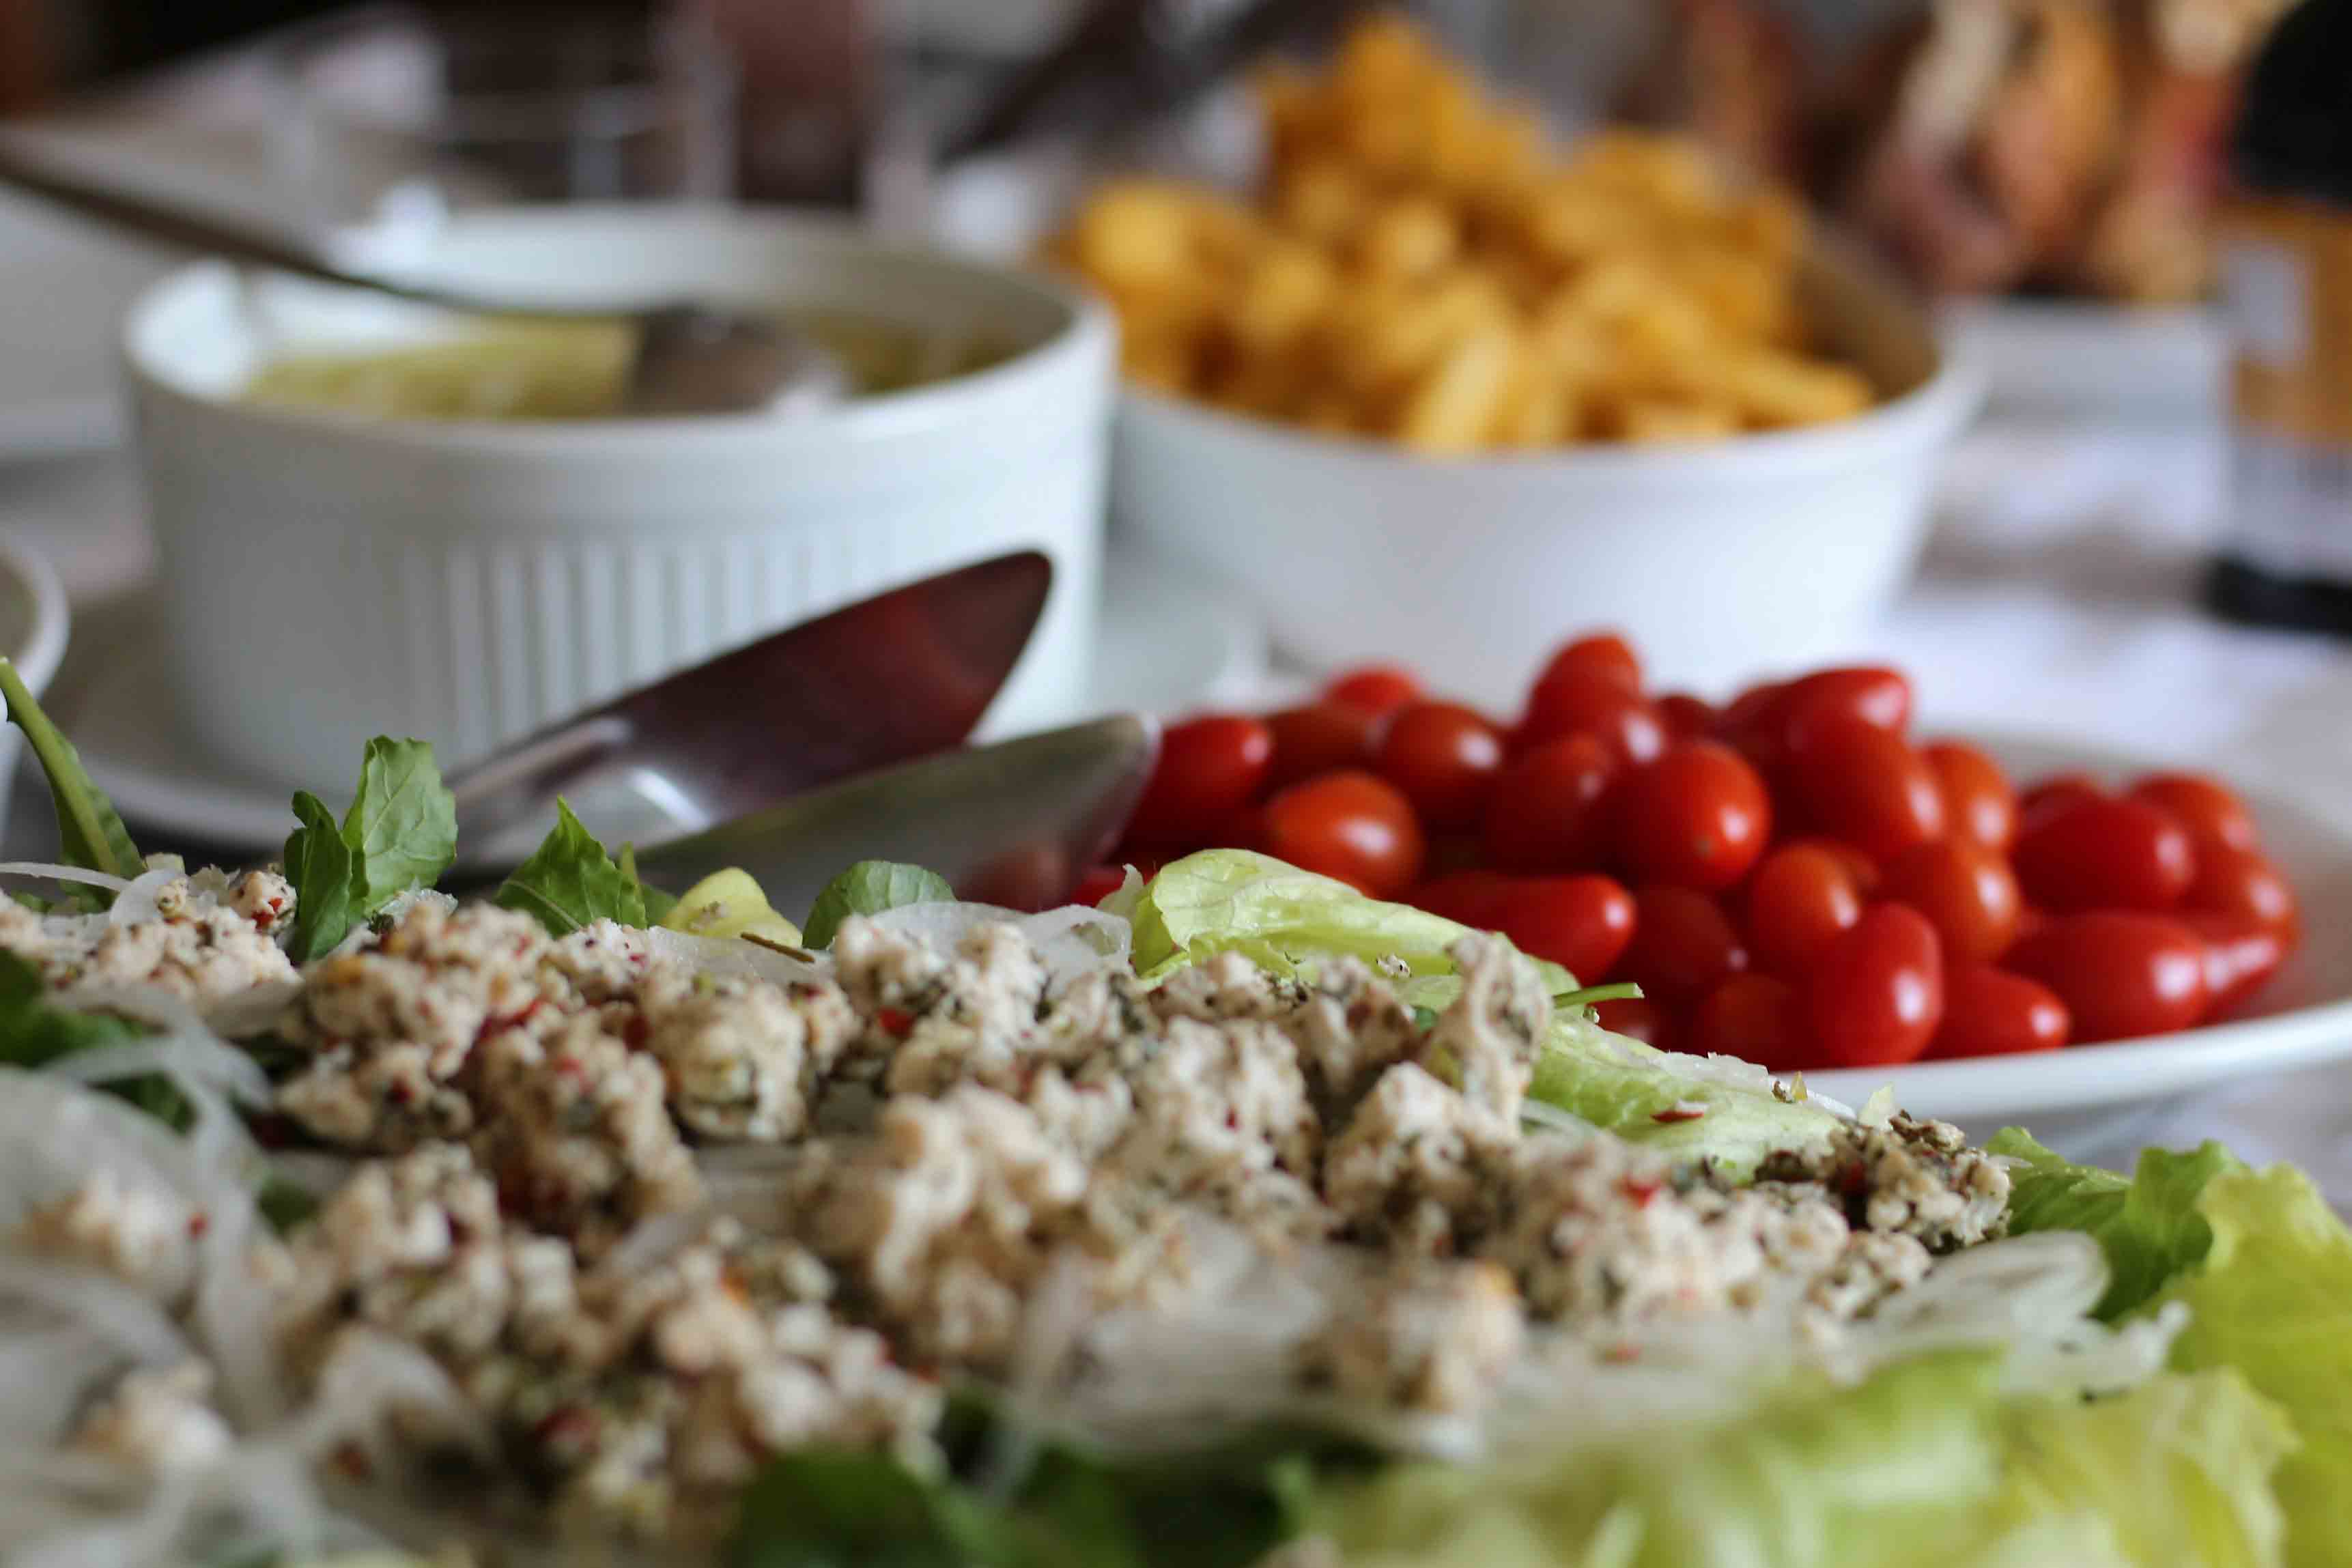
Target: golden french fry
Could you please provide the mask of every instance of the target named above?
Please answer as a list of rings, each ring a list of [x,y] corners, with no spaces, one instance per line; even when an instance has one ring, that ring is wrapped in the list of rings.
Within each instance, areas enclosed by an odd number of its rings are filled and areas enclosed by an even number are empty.
[[[1482,446],[1502,404],[1514,366],[1516,340],[1509,328],[1498,324],[1480,328],[1453,346],[1434,370],[1402,403],[1395,433],[1402,444],[1433,454],[1460,454]]]
[[[1488,439],[1502,446],[1532,448],[1558,444],[1573,438],[1577,416],[1577,399],[1571,382],[1560,372],[1540,345],[1528,337],[1516,344],[1511,370]]]
[[[1324,158],[1297,164],[1282,176],[1276,204],[1278,219],[1292,234],[1333,252],[1347,244],[1367,214],[1369,198],[1361,181],[1347,165],[1334,159]]]
[[[1727,405],[1641,398],[1622,403],[1616,411],[1614,434],[1628,443],[1641,444],[1716,440],[1738,433],[1741,424],[1737,412]]]
[[[1426,196],[1398,198],[1377,210],[1360,230],[1356,246],[1359,264],[1369,277],[1382,280],[1411,281],[1431,277],[1454,263],[1461,248],[1459,224],[1444,204]]]

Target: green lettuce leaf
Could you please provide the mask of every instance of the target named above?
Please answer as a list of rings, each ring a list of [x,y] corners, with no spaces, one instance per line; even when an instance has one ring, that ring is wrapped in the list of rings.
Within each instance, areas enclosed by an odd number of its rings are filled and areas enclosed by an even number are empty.
[[[614,862],[560,797],[557,825],[527,860],[511,873],[494,896],[498,905],[532,915],[552,936],[562,936],[604,917],[625,925],[642,927],[647,923],[643,889],[635,878]]]
[[[6,716],[24,734],[48,782],[57,816],[62,863],[127,879],[137,878],[147,867],[109,798],[93,782],[73,747],[47,717],[10,661],[0,657],[0,697],[5,697]],[[102,908],[111,904],[111,895],[103,889],[75,883],[71,893],[78,904]]]
[[[2042,1521],[2074,1515],[2097,1520],[2116,1557],[2144,1568],[2194,1563],[2203,1568],[2273,1568],[2281,1563],[2285,1521],[2272,1479],[2297,1440],[2284,1415],[2232,1371],[2163,1376],[2121,1396],[2093,1401],[2020,1401],[2004,1412],[2004,1484],[1988,1516],[1990,1523],[2022,1529]]]
[[[457,848],[456,798],[443,784],[429,742],[378,737],[366,745],[358,788],[342,823],[342,834],[352,852],[351,906],[355,919],[370,918],[399,894],[433,885],[454,861]]]
[[[296,894],[295,917],[288,946],[289,956],[297,963],[308,963],[336,946],[352,925],[352,886],[355,867],[352,850],[329,809],[314,794],[298,790],[291,802],[299,825],[286,841],[282,860],[285,873]]]
[[[339,825],[319,797],[301,790],[292,800],[299,826],[284,845],[283,865],[296,894],[296,913],[288,952],[296,963],[309,962],[333,948],[354,925],[371,919],[398,896],[434,885],[455,860],[457,837],[454,795],[443,785],[429,742],[378,737],[368,742],[352,802]]]
[[[2042,1146],[2020,1128],[2008,1128],[1995,1135],[1987,1149],[2021,1162],[2011,1169],[2011,1233],[2056,1229],[2080,1230],[2098,1239],[2110,1265],[2110,1285],[2095,1313],[2109,1321],[2139,1308],[2208,1254],[2213,1233],[2199,1205],[2201,1196],[2216,1176],[2245,1168],[2218,1143],[2209,1142],[2192,1153],[2145,1150],[2131,1178],[2101,1168],[2071,1164]]]
[[[138,1040],[150,1031],[143,1025],[110,1015],[67,1010],[48,1004],[39,971],[14,954],[0,949],[0,1065],[34,1071],[71,1054]],[[176,1130],[184,1128],[193,1117],[190,1106],[168,1078],[152,1074],[103,1084],[103,1089]]]
[[[803,927],[803,944],[819,949],[829,946],[843,920],[851,915],[870,915],[896,907],[917,904],[954,901],[954,889],[943,877],[922,867],[883,861],[858,862],[835,878],[818,895]]]
[[[2159,1299],[2185,1302],[2192,1315],[2172,1353],[2174,1364],[2184,1369],[2231,1368],[2285,1411],[2301,1446],[2281,1466],[2276,1487],[2287,1516],[2287,1561],[2297,1568],[2352,1563],[2352,1237],[2307,1178],[2291,1166],[2275,1166],[2259,1172],[2241,1167],[2214,1174],[2197,1203],[2211,1231],[2207,1255]]]
[[[1645,1427],[1622,1438],[1476,1468],[1401,1466],[1359,1486],[1329,1488],[1308,1508],[1308,1527],[1341,1545],[1349,1568],[1437,1563],[1521,1568],[1563,1563],[1625,1568],[2267,1568],[2280,1562],[2281,1511],[2269,1480],[2294,1440],[2278,1411],[2231,1374],[2165,1375],[2128,1395],[2093,1403],[2003,1396],[1997,1354],[1969,1353],[1923,1356],[1885,1368],[1852,1388],[1809,1377],[1765,1393],[1726,1416]]]
[[[1781,1098],[1766,1081],[1738,1081],[1702,1060],[1681,1057],[1601,1030],[1580,1013],[1557,1016],[1529,1090],[1530,1096],[1622,1137],[1656,1149],[1681,1163],[1708,1162],[1726,1176],[1745,1177],[1771,1152],[1806,1148],[1822,1142],[1842,1124],[1835,1113],[1805,1100]]]
[[[1166,865],[1129,901],[1116,894],[1132,924],[1134,963],[1139,976],[1150,982],[1221,952],[1239,951],[1272,972],[1287,976],[1317,959],[1349,955],[1369,961],[1395,956],[1408,965],[1415,977],[1451,976],[1455,971],[1447,949],[1471,928],[1410,906],[1370,899],[1349,885],[1250,851],[1217,850],[1195,853]],[[1577,980],[1557,964],[1535,961],[1555,997],[1574,992]]]

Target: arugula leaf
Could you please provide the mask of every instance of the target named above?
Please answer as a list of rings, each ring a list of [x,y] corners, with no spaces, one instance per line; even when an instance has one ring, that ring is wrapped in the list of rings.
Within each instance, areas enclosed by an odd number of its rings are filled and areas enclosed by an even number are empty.
[[[352,806],[339,826],[320,800],[307,791],[297,792],[292,806],[300,826],[286,841],[282,862],[296,895],[296,915],[288,952],[296,963],[309,962],[334,947],[354,925],[373,917],[398,895],[433,885],[455,860],[457,839],[454,796],[442,783],[429,742],[378,737],[368,742]]]
[[[0,1065],[36,1071],[66,1056],[137,1040],[149,1032],[143,1025],[110,1015],[73,1011],[48,1005],[39,971],[14,954],[0,949]],[[106,1084],[104,1089],[175,1130],[184,1130],[192,1119],[192,1109],[168,1078],[152,1074]]]
[[[429,742],[377,736],[365,747],[359,785],[341,831],[352,854],[350,904],[354,918],[370,918],[398,894],[432,885],[456,859],[457,829],[454,796],[442,783]]]
[[[23,731],[49,783],[58,824],[61,860],[66,863],[127,879],[136,878],[147,868],[113,805],[91,779],[73,747],[46,716],[10,661],[0,657],[0,696],[5,699],[8,719]],[[74,891],[78,900],[104,907],[112,901],[106,890],[78,883]]]
[[[314,794],[299,790],[293,798],[293,810],[301,825],[287,840],[283,853],[284,872],[296,892],[295,918],[288,949],[289,957],[297,964],[309,962],[337,946],[352,925],[353,883],[356,866],[353,852],[329,809]]]
[[[814,949],[828,946],[844,919],[851,915],[866,915],[913,904],[953,901],[956,895],[951,885],[940,875],[918,866],[882,861],[859,862],[833,880],[819,894],[802,929],[803,945]]]
[[[587,831],[562,799],[558,799],[558,824],[529,858],[504,883],[494,898],[498,905],[532,915],[552,936],[562,936],[600,918],[610,918],[623,925],[642,927],[647,923],[642,885],[607,855],[602,844]]]

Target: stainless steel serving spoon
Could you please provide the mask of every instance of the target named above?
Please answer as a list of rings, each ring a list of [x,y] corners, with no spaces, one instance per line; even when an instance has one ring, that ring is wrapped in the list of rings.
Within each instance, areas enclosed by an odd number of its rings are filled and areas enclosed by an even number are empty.
[[[555,308],[488,297],[467,289],[374,273],[342,262],[311,238],[163,201],[27,150],[22,139],[0,136],[0,184],[39,197],[122,232],[180,249],[462,312],[514,319],[625,320],[635,329],[636,343],[622,407],[625,415],[667,416],[765,412],[784,416],[810,413],[841,402],[851,391],[847,375],[835,357],[772,314],[682,301]]]

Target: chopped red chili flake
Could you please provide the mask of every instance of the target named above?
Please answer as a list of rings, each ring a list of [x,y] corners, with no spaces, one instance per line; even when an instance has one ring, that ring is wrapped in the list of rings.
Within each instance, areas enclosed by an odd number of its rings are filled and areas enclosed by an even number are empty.
[[[1656,1196],[1661,1189],[1661,1184],[1654,1181],[1644,1181],[1627,1176],[1621,1183],[1621,1193],[1638,1207],[1646,1207]]]
[[[559,1407],[540,1420],[533,1427],[534,1437],[551,1446],[584,1447],[595,1437],[598,1423],[594,1411],[580,1405],[568,1404]]]
[[[188,1234],[193,1238],[200,1238],[205,1234],[209,1228],[209,1216],[201,1210],[192,1214],[187,1224]]]
[[[1681,1123],[1701,1119],[1706,1113],[1705,1106],[1678,1103],[1652,1114],[1652,1121],[1663,1124]]]
[[[915,1023],[914,1015],[903,1009],[887,1006],[877,1009],[876,1023],[886,1033],[895,1038],[903,1039],[911,1032]]]
[[[642,1014],[636,1014],[628,1019],[622,1031],[625,1042],[630,1050],[643,1050],[650,1035],[650,1025]]]

